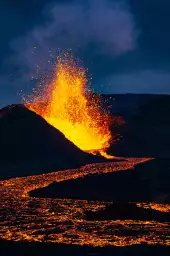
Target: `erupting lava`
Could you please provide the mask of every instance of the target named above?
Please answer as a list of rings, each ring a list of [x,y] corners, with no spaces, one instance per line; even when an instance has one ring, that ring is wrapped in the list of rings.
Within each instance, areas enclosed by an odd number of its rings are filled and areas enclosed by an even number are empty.
[[[30,98],[25,101],[26,107],[40,115],[49,123],[62,132],[65,136],[82,150],[85,151],[89,151],[92,153],[99,153],[106,157],[109,157],[105,151],[110,146],[111,134],[109,127],[110,118],[107,112],[101,109],[100,104],[100,99],[98,96],[94,96],[87,87],[87,77],[86,70],[80,67],[80,66],[68,52],[58,58],[58,62],[55,71],[55,77],[52,82],[44,90],[40,87],[34,91]]]

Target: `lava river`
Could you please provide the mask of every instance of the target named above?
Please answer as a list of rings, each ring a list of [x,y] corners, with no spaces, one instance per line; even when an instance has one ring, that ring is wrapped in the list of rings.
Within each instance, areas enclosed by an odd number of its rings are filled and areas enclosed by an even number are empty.
[[[8,179],[0,182],[0,207],[1,211],[0,216],[0,238],[5,240],[35,242],[49,242],[67,244],[98,246],[126,246],[143,243],[152,244],[170,245],[170,223],[166,222],[131,220],[118,220],[88,221],[85,217],[85,211],[91,211],[96,212],[106,207],[110,202],[93,201],[66,199],[39,198],[29,197],[29,191],[47,186],[54,181],[61,182],[66,180],[79,178],[88,175],[107,173],[119,171],[123,171],[136,167],[134,166],[152,159],[123,158],[122,161],[96,164],[91,164],[84,166],[79,169],[68,170],[33,176]],[[160,205],[152,203],[146,203],[144,204],[136,203],[138,207],[149,207],[158,211],[170,212],[170,205]],[[131,230],[134,235],[127,235]]]

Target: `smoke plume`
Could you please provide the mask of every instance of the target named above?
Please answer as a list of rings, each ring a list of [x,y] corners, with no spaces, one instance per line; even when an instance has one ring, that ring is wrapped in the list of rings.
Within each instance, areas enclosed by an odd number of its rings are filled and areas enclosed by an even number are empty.
[[[50,68],[50,62],[54,52],[59,48],[63,50],[70,48],[74,50],[80,48],[82,52],[84,51],[88,52],[89,49],[93,49],[93,55],[114,55],[112,56],[123,54],[134,49],[136,45],[136,40],[138,33],[136,30],[132,14],[131,14],[125,1],[109,0],[91,0],[73,1],[70,3],[56,3],[44,9],[43,14],[44,20],[43,24],[34,26],[34,28],[18,38],[16,38],[10,42],[10,46],[13,51],[12,56],[6,60],[6,67],[11,68],[12,77],[0,76],[5,86],[13,85],[22,86],[26,83],[29,83],[29,74],[35,69],[40,67],[41,69]]]

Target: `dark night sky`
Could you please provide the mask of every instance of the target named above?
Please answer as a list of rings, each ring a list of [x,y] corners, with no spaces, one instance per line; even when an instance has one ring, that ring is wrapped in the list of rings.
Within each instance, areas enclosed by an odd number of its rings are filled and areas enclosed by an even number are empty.
[[[170,35],[169,31],[170,17],[170,0],[76,0],[59,0],[61,1],[33,0],[26,1],[18,0],[0,0],[0,28],[1,32],[0,49],[0,105],[19,101],[17,94],[22,88],[31,88],[32,84],[29,79],[29,74],[32,74],[36,66],[47,69],[49,57],[49,48],[54,53],[58,48],[63,49],[72,48],[75,54],[82,58],[86,67],[88,67],[93,76],[92,85],[95,91],[107,93],[124,93],[128,92],[141,93],[170,93]]]

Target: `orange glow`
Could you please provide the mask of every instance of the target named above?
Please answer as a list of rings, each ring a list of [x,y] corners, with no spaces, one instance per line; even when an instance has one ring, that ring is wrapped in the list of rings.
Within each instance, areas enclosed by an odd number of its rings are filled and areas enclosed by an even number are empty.
[[[26,107],[43,117],[47,122],[62,132],[65,136],[82,150],[85,151],[89,151],[95,153],[101,153],[103,156],[108,157],[105,151],[109,147],[111,139],[111,133],[109,129],[110,118],[107,112],[101,109],[100,104],[101,100],[99,96],[94,96],[87,87],[87,77],[86,70],[79,65],[68,52],[57,58],[57,65],[53,82],[47,86],[44,90],[40,87],[36,90],[34,90],[31,96],[31,101],[27,99],[26,102]],[[44,104],[40,104],[41,101],[49,103]]]
[[[54,182],[61,182],[93,175],[100,175],[115,172],[125,171],[133,168],[137,165],[153,159],[145,158],[141,159],[133,158],[115,158],[122,161],[109,162],[93,164],[89,164],[77,169],[72,169],[33,176],[19,177],[0,181],[0,207],[1,211],[0,218],[0,238],[17,242],[35,242],[63,244],[68,244],[82,246],[86,245],[96,247],[117,246],[121,247],[144,243],[150,245],[163,245],[170,246],[170,222],[160,222],[152,220],[117,219],[109,220],[93,220],[89,221],[86,217],[86,211],[97,212],[106,208],[111,202],[73,199],[65,198],[41,198],[31,197],[29,192],[33,190],[45,187]],[[170,205],[161,205],[153,203],[142,203],[138,202],[136,205],[143,208],[149,208],[151,204],[152,209],[163,212],[170,213]]]

